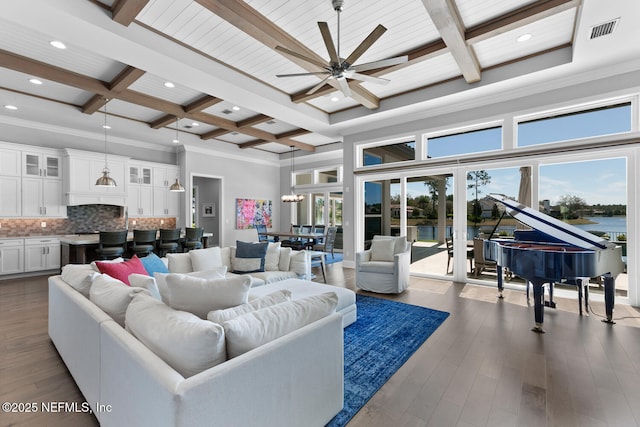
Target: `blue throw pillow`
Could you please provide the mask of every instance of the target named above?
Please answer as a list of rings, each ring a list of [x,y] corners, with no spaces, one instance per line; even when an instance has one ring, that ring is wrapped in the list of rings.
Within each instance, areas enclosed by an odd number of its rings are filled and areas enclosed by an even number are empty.
[[[155,253],[151,253],[151,254],[147,256],[139,259],[143,265],[149,276],[153,276],[155,272],[162,273],[170,273],[167,267],[161,259]]]
[[[251,243],[239,241],[236,241],[236,249],[235,258],[233,263],[234,273],[243,274],[257,272],[264,272],[265,259],[268,246],[268,242],[256,243]]]

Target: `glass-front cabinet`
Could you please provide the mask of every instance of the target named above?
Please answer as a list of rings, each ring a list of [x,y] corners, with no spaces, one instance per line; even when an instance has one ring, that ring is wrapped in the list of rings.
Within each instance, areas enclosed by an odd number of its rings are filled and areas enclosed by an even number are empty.
[[[24,152],[23,155],[23,176],[38,177],[45,177],[57,179],[61,179],[61,158],[62,157],[48,154]]]
[[[152,185],[152,167],[131,165],[129,167],[129,183],[133,184],[148,185]]]

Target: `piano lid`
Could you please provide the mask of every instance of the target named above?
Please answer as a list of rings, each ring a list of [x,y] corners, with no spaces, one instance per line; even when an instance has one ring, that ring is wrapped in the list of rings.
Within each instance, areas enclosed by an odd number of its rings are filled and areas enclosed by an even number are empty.
[[[565,243],[585,249],[594,250],[600,250],[608,248],[615,247],[615,244],[586,231],[561,221],[524,205],[503,195],[493,194],[489,194],[488,197],[504,205],[508,214],[527,226],[555,239],[558,239]]]

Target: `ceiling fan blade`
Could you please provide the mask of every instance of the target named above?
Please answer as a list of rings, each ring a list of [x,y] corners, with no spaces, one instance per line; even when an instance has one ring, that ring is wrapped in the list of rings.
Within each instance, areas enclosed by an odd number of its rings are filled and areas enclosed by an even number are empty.
[[[340,63],[331,35],[327,22],[318,22],[319,28],[331,62],[338,64]]]
[[[319,83],[308,91],[307,90],[306,95],[310,95],[314,93],[327,83],[328,80],[332,78],[332,75],[330,75],[325,78]]]
[[[323,71],[325,72],[315,72],[301,73],[283,74],[279,74],[275,76],[277,77],[289,77],[302,76],[321,75],[327,75],[332,74],[328,71]]]
[[[391,81],[390,80],[382,78],[371,76],[364,74],[362,74],[355,72],[347,74],[349,78],[362,81],[364,82],[368,82],[378,84],[387,84]]]
[[[408,61],[408,55],[401,56],[362,64],[352,66],[348,69],[358,72],[387,67],[404,63]]]
[[[336,79],[339,84],[341,92],[343,93],[345,97],[351,97],[351,91],[348,84],[347,80],[345,77],[341,77]]]
[[[367,37],[349,56],[344,62],[348,64],[353,64],[371,45],[387,31],[385,27],[379,24]]]
[[[324,69],[330,68],[330,65],[327,63],[323,63],[312,58],[310,58],[296,52],[290,50],[281,46],[276,46],[275,49],[287,55],[300,59]]]

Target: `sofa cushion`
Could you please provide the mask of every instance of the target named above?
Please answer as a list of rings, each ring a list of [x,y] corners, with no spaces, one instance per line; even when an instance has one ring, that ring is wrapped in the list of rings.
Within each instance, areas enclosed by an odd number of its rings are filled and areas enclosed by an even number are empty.
[[[294,272],[298,275],[303,276],[307,274],[307,262],[308,264],[307,255],[307,251],[292,251],[292,254],[290,258],[290,265],[288,271]]]
[[[148,290],[153,297],[161,301],[161,297],[155,278],[152,276],[145,275],[139,274],[131,274],[129,277],[129,283],[131,287],[139,287]]]
[[[192,250],[188,252],[192,265],[193,271],[209,270],[223,266],[221,250],[220,247],[212,247],[210,248]]]
[[[291,300],[291,292],[287,290],[279,290],[241,305],[221,310],[216,310],[212,311],[207,314],[207,319],[220,325],[226,321],[244,314],[283,302]]]
[[[391,262],[394,260],[394,256],[395,240],[391,239],[374,239],[371,244],[371,261],[384,261]]]
[[[269,242],[267,250],[265,257],[265,262],[264,271],[275,271],[279,270],[279,269],[281,242]]]
[[[248,242],[236,241],[236,247],[235,256],[233,260],[233,272],[241,274],[262,271],[264,271],[265,259],[268,246],[268,242],[254,243]]]
[[[283,271],[289,271],[290,269],[290,264],[292,253],[293,251],[291,247],[287,247],[283,248],[281,246],[280,251],[280,258],[279,263],[278,270]]]
[[[149,296],[139,294],[129,305],[126,314],[126,322],[127,328],[133,335],[170,366],[186,378],[226,361],[224,329],[218,324],[200,319],[190,313],[174,310],[161,302]]]
[[[168,268],[170,273],[188,273],[194,271],[192,266],[190,254],[188,253],[170,253],[166,255],[168,262]]]
[[[290,271],[266,271],[264,272],[260,272],[252,273],[251,276],[256,283],[252,283],[252,286],[258,286],[275,282],[287,279],[293,278],[297,278],[298,274],[294,272]],[[257,281],[263,282],[261,283]]]
[[[185,275],[193,277],[204,278],[206,279],[225,278],[226,272],[226,267],[223,266],[215,269],[200,271],[185,273],[155,273],[154,277],[162,300],[166,302],[168,297],[168,293],[167,286],[166,277],[171,274]]]
[[[63,280],[86,297],[89,298],[90,288],[94,279],[100,274],[93,270],[90,265],[78,264],[67,264],[62,269],[61,275]]]
[[[166,277],[168,291],[166,303],[174,309],[190,312],[204,319],[210,311],[227,308],[247,303],[249,290],[251,286],[251,278],[247,276],[240,276],[232,278],[218,279],[205,279],[183,275],[171,274]]]
[[[149,276],[153,276],[154,272],[165,273],[169,272],[167,265],[165,265],[164,261],[154,253],[152,253],[144,257],[140,258],[140,260],[143,265]]]
[[[223,322],[226,337],[227,357],[233,358],[322,318],[334,312],[337,304],[338,298],[335,293],[331,292],[298,300],[285,302],[257,310]]]
[[[150,292],[145,289],[137,287],[131,287],[116,279],[106,274],[102,274],[95,278],[90,290],[90,300],[112,318],[119,324],[124,327],[125,323],[125,314],[129,304],[135,295],[142,293],[150,296]]]
[[[118,280],[129,286],[129,275],[136,273],[137,274],[148,274],[142,263],[138,257],[135,254],[131,259],[118,263],[108,263],[97,261],[96,265],[101,273],[106,274]]]
[[[95,271],[99,273],[101,273],[100,272],[96,263],[98,262],[107,263],[120,263],[124,261],[124,258],[120,257],[110,260],[108,260],[94,261],[90,263],[90,267]]]
[[[248,276],[251,278],[251,287],[257,287],[265,285],[266,283],[263,279],[256,276],[256,275],[261,273],[253,273]],[[232,273],[228,273],[224,276],[228,278],[242,276],[244,275]]]

